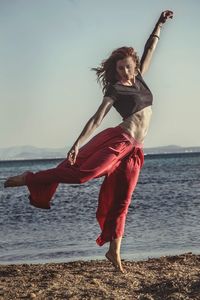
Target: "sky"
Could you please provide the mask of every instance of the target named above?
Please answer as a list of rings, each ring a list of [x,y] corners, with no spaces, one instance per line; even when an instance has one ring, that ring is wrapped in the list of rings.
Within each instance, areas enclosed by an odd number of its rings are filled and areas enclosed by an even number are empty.
[[[138,56],[142,56],[145,43],[152,31],[162,11],[168,9],[174,11],[174,18],[165,23],[148,72],[144,75],[144,79],[154,95],[153,113],[149,131],[144,144],[145,148],[170,145],[189,146],[200,146],[199,120],[200,106],[200,86],[199,81],[200,61],[199,57],[200,45],[200,0],[170,0],[166,1],[154,0],[123,0],[12,0],[0,0],[0,137],[0,148],[26,145],[30,145],[38,147],[59,148],[72,146],[88,120],[96,111],[103,100],[103,96],[100,85],[96,81],[96,74],[90,69],[97,66],[110,55],[114,49],[123,46],[132,46],[137,50]],[[105,128],[116,126],[123,120],[113,107],[92,136]]]

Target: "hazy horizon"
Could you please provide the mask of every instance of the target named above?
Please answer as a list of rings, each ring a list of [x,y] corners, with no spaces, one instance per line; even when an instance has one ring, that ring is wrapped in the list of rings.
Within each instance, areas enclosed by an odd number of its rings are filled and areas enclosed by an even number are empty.
[[[116,0],[102,0],[101,2],[93,0],[48,0],[12,1],[0,0],[0,37],[1,41],[0,56],[0,119],[1,137],[0,148],[29,145],[41,148],[61,148],[71,146],[78,136],[88,120],[96,111],[102,100],[102,94],[100,86],[96,82],[95,73],[89,70],[93,67],[98,66],[115,48],[126,45],[133,46],[141,57],[144,45],[162,11],[169,9],[174,11],[174,19],[167,22],[163,27],[160,38],[149,71],[144,75],[144,79],[154,95],[152,122],[144,144],[145,148],[173,145],[188,147],[200,146],[199,135],[199,119],[200,103],[199,99],[200,90],[198,69],[199,63],[200,35],[199,36],[200,20],[199,15],[200,3],[194,0],[178,0],[174,1],[169,0],[166,4],[158,0],[146,1],[127,0],[123,2]],[[113,127],[123,121],[113,107],[93,135],[107,127]]]
[[[53,150],[59,150],[67,148],[70,148],[71,146],[72,145],[67,145],[63,147],[39,147],[32,145],[16,145],[18,146],[1,147],[0,150],[11,148],[34,148],[38,149]],[[162,146],[148,147],[145,146],[144,148],[146,149],[155,148],[165,148],[163,147],[168,148],[166,147],[173,148],[200,148],[200,146],[182,146],[173,144],[169,144],[169,145]]]

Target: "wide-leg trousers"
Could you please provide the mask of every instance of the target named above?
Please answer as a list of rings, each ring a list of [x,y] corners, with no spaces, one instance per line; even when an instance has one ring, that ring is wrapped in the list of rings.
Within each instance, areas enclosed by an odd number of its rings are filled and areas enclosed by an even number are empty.
[[[103,233],[104,225],[106,226],[106,234],[101,233],[102,238],[97,238],[97,243],[101,245],[117,236],[123,234],[123,229],[119,229],[118,234],[110,234],[109,225],[106,225],[107,220],[105,216],[105,211],[107,216],[112,215],[112,209],[116,207],[114,198],[117,198],[117,203],[127,201],[127,195],[132,193],[137,182],[140,170],[143,164],[143,157],[142,144],[139,143],[119,126],[115,126],[104,130],[93,137],[90,141],[80,148],[75,164],[71,165],[67,159],[63,160],[57,167],[50,169],[37,172],[36,173],[30,172],[26,175],[25,181],[30,193],[29,198],[32,205],[37,207],[46,209],[50,208],[50,202],[56,190],[59,183],[80,184],[92,179],[105,176],[100,192],[97,213],[97,218]],[[127,166],[127,159],[131,155],[134,166],[130,171],[130,158]],[[125,216],[127,212],[127,203],[124,212]],[[119,217],[115,210],[115,218]],[[124,220],[121,228],[124,227],[125,220]],[[106,204],[109,209],[105,210]],[[120,193],[123,194],[120,199]],[[115,231],[115,225],[112,230]],[[122,212],[119,213],[121,218]],[[120,190],[121,183],[123,185]],[[107,195],[112,194],[112,197]],[[104,210],[104,217],[102,213]]]

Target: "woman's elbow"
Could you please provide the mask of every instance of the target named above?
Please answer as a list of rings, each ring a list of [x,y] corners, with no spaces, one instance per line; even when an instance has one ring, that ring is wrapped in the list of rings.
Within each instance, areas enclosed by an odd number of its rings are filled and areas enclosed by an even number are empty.
[[[96,113],[96,115],[95,113],[91,119],[92,120],[92,124],[94,127],[98,127],[101,123],[102,119],[102,114],[98,113]]]
[[[99,119],[94,121],[94,125],[95,127],[99,127],[102,121],[102,118],[101,120]]]
[[[93,125],[96,127],[100,126],[101,122],[102,122],[103,118],[101,115],[97,115],[99,116],[94,117],[93,121]]]

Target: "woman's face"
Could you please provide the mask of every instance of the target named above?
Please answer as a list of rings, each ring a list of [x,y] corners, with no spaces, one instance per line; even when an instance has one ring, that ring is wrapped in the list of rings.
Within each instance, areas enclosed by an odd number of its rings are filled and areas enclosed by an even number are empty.
[[[124,57],[126,58],[117,61],[116,64],[116,69],[118,76],[120,80],[125,81],[133,79],[136,74],[135,75],[136,64],[132,57],[130,56],[128,57]]]

